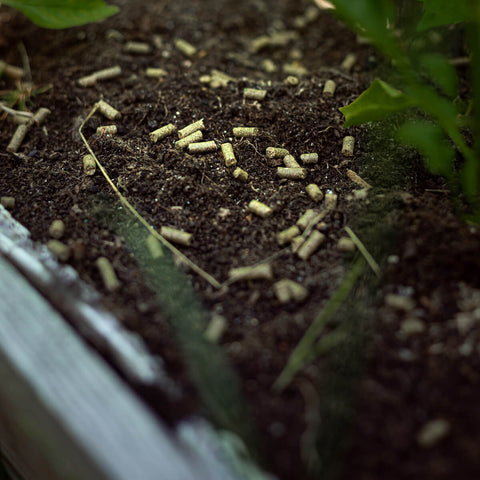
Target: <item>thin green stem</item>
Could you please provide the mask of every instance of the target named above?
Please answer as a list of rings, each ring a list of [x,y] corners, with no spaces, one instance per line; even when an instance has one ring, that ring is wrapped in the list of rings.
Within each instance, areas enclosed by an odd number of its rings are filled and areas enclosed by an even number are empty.
[[[352,289],[363,270],[365,265],[365,259],[360,256],[355,262],[340,286],[329,300],[310,326],[292,353],[285,368],[277,379],[272,387],[274,391],[279,392],[285,389],[299,370],[305,365],[306,361],[312,358],[312,354],[316,349],[315,344],[317,341],[318,337],[329,321],[341,306]]]

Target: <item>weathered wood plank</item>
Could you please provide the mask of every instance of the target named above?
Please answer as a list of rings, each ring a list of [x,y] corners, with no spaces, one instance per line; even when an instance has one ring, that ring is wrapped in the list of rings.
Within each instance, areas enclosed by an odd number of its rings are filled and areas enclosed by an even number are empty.
[[[62,318],[10,263],[0,256],[0,432],[1,447],[26,478],[52,480],[68,479],[109,480],[209,479],[220,478],[213,472],[215,468],[175,438],[134,395],[112,371],[99,356],[80,340]]]
[[[60,265],[46,247],[32,242],[28,230],[12,218],[8,211],[0,205],[0,253],[26,277],[32,285],[46,297],[51,305],[63,315],[94,345],[100,347],[102,352],[107,352],[120,370],[133,382],[157,387],[174,398],[176,394],[176,387],[164,372],[162,359],[151,355],[138,335],[125,330],[113,315],[106,311],[100,306],[98,293],[81,281],[76,271],[70,265]]]

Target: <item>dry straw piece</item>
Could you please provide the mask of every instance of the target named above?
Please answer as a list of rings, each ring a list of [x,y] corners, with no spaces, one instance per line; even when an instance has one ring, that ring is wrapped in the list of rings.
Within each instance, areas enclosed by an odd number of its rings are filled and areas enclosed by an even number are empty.
[[[285,304],[291,302],[303,302],[308,296],[308,290],[300,284],[292,280],[288,279],[283,279],[273,284],[273,289],[276,297],[281,304]]]
[[[130,41],[129,41],[125,43],[124,47],[124,51],[128,53],[141,54],[147,54],[150,52],[151,48],[149,44],[144,42]]]
[[[115,125],[104,125],[106,126],[101,126],[97,127],[96,132],[97,136],[108,135],[116,135],[117,133],[117,126]]]
[[[96,168],[96,163],[92,155],[88,154],[83,156],[83,169],[85,174],[90,176],[95,174]]]
[[[245,183],[248,181],[248,173],[242,169],[238,167],[234,170],[233,174],[234,178]]]
[[[233,130],[233,135],[238,138],[249,138],[257,136],[259,133],[259,128],[257,127],[234,127]]]
[[[330,79],[326,81],[323,90],[323,95],[326,97],[333,97],[336,89],[336,82]]]
[[[51,237],[57,239],[61,239],[65,232],[65,225],[63,221],[59,219],[53,221],[49,228],[48,232],[50,236]]]
[[[155,143],[159,140],[161,140],[172,134],[176,132],[176,126],[170,123],[157,129],[153,131],[149,134],[151,140]]]
[[[242,281],[249,280],[273,280],[273,275],[271,265],[267,263],[257,265],[253,266],[242,267],[231,269],[228,274],[230,282]]]
[[[235,166],[237,162],[236,158],[235,157],[232,144],[227,142],[228,143],[225,143],[221,144],[221,148],[222,152],[225,162],[225,166],[229,167],[231,166]]]
[[[298,226],[297,225],[293,225],[287,229],[280,232],[276,234],[277,243],[281,246],[291,242],[295,237],[299,236],[301,232]]]
[[[314,184],[310,184],[306,186],[306,191],[309,196],[312,200],[316,202],[320,202],[323,198],[323,194],[318,185]]]
[[[162,226],[160,231],[160,235],[169,241],[186,246],[190,246],[192,241],[192,234],[187,232],[168,227]]]
[[[198,141],[203,139],[203,135],[201,130],[198,130],[193,133],[175,142],[175,148],[179,149],[183,149],[187,147],[188,147],[189,144],[198,142]]]
[[[146,241],[147,248],[150,254],[153,259],[157,259],[164,256],[163,250],[161,244],[158,240],[157,238],[150,234],[147,238]]]
[[[306,170],[303,168],[298,168],[278,167],[277,170],[277,175],[282,178],[291,179],[305,179],[306,177]]]
[[[196,54],[197,50],[196,47],[195,47],[188,42],[180,38],[177,38],[174,42],[175,47],[182,53],[186,56],[188,57],[192,57]]]
[[[297,161],[295,159],[291,154],[288,154],[283,157],[283,162],[286,168],[301,168]]]
[[[304,260],[308,260],[311,256],[321,245],[325,239],[325,235],[317,230],[313,230],[310,236],[301,246],[297,252],[298,257]]]
[[[266,150],[266,156],[271,159],[275,158],[279,158],[283,159],[285,156],[289,154],[289,152],[287,149],[278,147],[267,147]]]
[[[91,74],[83,77],[77,80],[78,84],[83,87],[89,87],[94,85],[97,81],[102,80],[106,80],[110,79],[115,78],[121,75],[122,71],[120,66],[116,66],[109,68],[98,71]]]
[[[215,142],[216,141],[206,141],[204,142],[195,143],[191,143],[188,145],[188,149],[189,153],[206,153],[216,151],[218,148]]]
[[[364,180],[355,172],[349,169],[348,171],[347,169],[347,174],[348,178],[358,185],[362,187],[368,189],[373,187],[370,184]]]
[[[317,164],[318,162],[318,153],[306,153],[300,155],[300,160],[305,164]]]
[[[261,202],[256,200],[251,200],[248,205],[248,210],[262,218],[266,218],[270,217],[273,213],[273,209]]]
[[[345,156],[353,156],[355,140],[353,136],[347,136],[343,138],[342,150],[342,154]]]
[[[189,136],[195,132],[199,131],[200,130],[204,130],[205,126],[204,125],[203,118],[199,120],[190,124],[183,128],[178,131],[178,138],[181,139]]]
[[[109,104],[103,100],[101,100],[97,102],[98,109],[100,113],[110,120],[114,120],[119,118],[121,117],[121,113]]]
[[[121,284],[110,261],[105,257],[99,257],[95,263],[102,279],[104,285],[107,291],[112,292],[118,290],[121,286]]]
[[[264,90],[249,88],[245,88],[243,92],[243,96],[245,100],[255,100],[260,101],[264,99],[268,91]]]
[[[9,210],[13,210],[15,206],[15,198],[10,196],[2,196],[4,197],[0,197],[0,203],[5,209]]]

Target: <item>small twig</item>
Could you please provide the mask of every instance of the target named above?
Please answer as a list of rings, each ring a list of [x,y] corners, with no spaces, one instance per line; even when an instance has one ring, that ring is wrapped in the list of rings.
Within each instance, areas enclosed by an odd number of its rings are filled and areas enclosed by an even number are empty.
[[[94,159],[97,166],[111,187],[117,195],[122,203],[148,231],[153,236],[175,255],[185,264],[189,266],[194,271],[214,287],[219,289],[223,286],[214,277],[207,273],[182,253],[155,230],[137,211],[119,191],[96,156],[82,132],[82,130],[87,121],[91,118],[98,108],[98,103],[92,109],[80,126],[78,130],[79,134],[87,149]]]
[[[33,114],[34,113],[15,110],[6,106],[4,103],[0,102],[0,108],[9,114],[15,116],[21,116],[29,118],[33,118]]]
[[[370,267],[377,277],[380,277],[380,268],[378,264],[372,256],[368,251],[364,245],[352,230],[348,226],[344,226],[345,230],[357,247],[366,260]]]

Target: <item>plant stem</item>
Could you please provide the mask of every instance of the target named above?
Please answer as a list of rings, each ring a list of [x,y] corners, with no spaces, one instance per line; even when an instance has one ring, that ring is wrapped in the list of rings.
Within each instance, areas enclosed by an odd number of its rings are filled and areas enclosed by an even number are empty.
[[[315,343],[319,335],[332,317],[340,307],[355,284],[363,270],[365,265],[365,261],[363,257],[359,256],[355,262],[340,286],[329,300],[310,326],[292,353],[286,366],[277,379],[272,387],[276,392],[280,392],[287,387],[295,375],[304,365],[307,359],[311,359],[312,353],[315,347]]]

